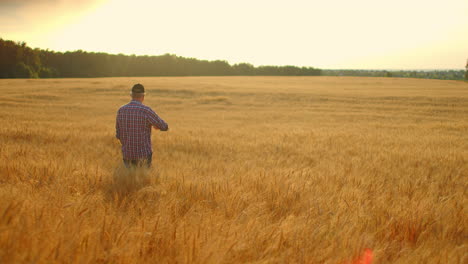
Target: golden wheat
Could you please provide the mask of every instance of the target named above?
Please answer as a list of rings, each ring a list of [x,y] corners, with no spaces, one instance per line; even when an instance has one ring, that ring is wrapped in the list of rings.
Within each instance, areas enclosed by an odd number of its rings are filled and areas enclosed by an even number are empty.
[[[468,171],[468,82],[385,78],[303,77],[181,77],[177,78],[113,78],[91,79],[0,80],[0,263],[9,263],[351,263],[367,248],[372,250],[375,263],[468,263],[467,175]],[[154,167],[148,171],[128,172],[122,168],[120,146],[114,135],[115,114],[118,108],[129,100],[129,89],[136,82],[143,83],[148,91],[145,103],[157,111],[171,126],[168,133],[153,131]]]

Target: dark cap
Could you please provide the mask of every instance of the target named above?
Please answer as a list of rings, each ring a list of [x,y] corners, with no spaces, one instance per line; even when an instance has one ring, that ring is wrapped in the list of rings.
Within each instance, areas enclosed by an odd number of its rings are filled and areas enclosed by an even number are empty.
[[[145,90],[143,85],[138,83],[139,84],[135,84],[132,89],[132,94],[145,94]]]

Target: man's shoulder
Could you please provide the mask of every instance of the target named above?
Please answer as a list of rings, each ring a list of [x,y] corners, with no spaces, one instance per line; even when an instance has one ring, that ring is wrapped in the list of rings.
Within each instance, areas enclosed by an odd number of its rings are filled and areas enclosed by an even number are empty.
[[[119,109],[132,108],[141,108],[145,107],[144,105],[140,103],[140,104],[135,103],[132,101],[126,104],[121,106]]]
[[[130,103],[123,105],[119,107],[118,112],[119,112],[126,109],[130,107],[129,104]]]
[[[143,104],[144,103],[139,103],[141,104],[137,104],[136,107],[137,107],[144,110],[148,111],[152,111],[151,107],[148,106]]]
[[[141,103],[138,104],[136,103],[131,102],[121,106],[118,111],[120,111],[119,112],[123,110],[138,109],[146,111],[153,112],[153,110],[148,106]]]

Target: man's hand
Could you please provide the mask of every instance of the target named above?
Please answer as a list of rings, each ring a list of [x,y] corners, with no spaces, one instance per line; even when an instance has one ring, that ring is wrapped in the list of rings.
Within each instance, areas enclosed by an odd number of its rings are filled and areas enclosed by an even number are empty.
[[[155,126],[152,127],[156,130],[164,131],[168,131],[169,129],[169,127],[168,127],[164,130],[162,130],[159,128]]]

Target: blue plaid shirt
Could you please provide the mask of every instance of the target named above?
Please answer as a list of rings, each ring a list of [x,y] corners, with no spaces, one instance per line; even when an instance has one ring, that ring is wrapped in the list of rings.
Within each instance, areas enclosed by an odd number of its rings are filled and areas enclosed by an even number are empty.
[[[152,126],[163,131],[168,131],[168,124],[163,120],[149,107],[136,100],[132,100],[131,102],[121,107],[117,112],[116,125],[116,137],[120,140],[122,147],[123,159],[128,160],[135,160],[145,158],[152,154],[151,135],[151,128]]]

